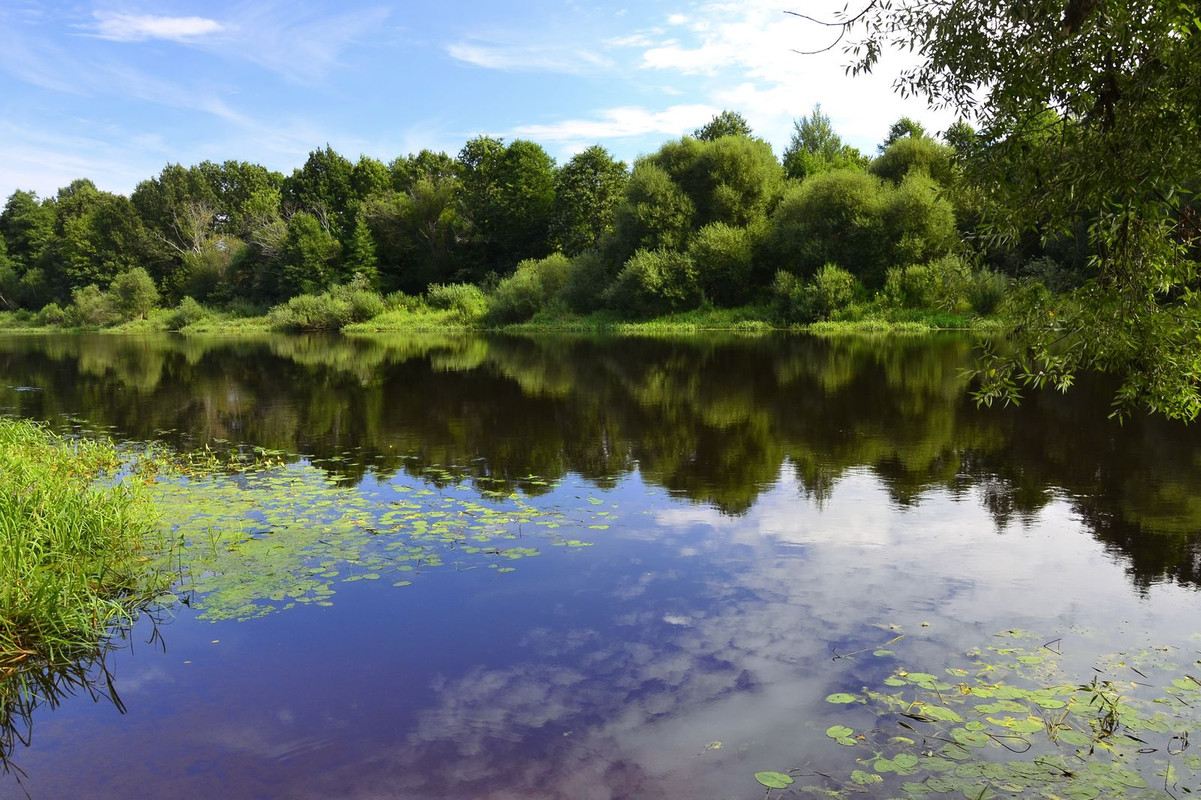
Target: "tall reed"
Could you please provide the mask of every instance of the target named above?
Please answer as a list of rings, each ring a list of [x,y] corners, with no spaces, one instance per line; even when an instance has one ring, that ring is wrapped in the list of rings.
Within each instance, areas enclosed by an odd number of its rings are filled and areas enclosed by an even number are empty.
[[[135,481],[113,482],[120,460],[111,442],[66,440],[33,423],[0,418],[0,711],[23,670],[52,668],[91,655],[112,631],[131,622],[138,612],[169,586],[171,577],[160,569],[165,542],[153,509]]]

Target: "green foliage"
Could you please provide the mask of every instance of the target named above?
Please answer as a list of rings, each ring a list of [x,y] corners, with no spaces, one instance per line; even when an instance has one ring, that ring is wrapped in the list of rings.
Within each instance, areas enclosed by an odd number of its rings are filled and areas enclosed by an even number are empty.
[[[830,319],[832,315],[850,305],[858,288],[858,283],[854,276],[835,265],[829,264],[817,271],[812,280],[807,282],[783,270],[777,272],[772,287],[773,304],[778,318],[786,324],[809,323]]]
[[[521,259],[544,256],[549,251],[548,240],[552,210],[555,202],[554,162],[538,144],[524,140],[515,140],[506,147],[501,140],[488,137],[477,137],[466,144],[458,156],[458,174],[462,189],[459,196],[462,215],[469,226],[468,237],[475,261],[468,274],[477,279],[487,271],[508,272]]]
[[[849,24],[866,37],[855,44],[856,73],[872,69],[885,49],[898,44],[921,54],[919,62],[900,77],[899,89],[958,111],[980,130],[963,165],[965,177],[982,190],[988,230],[1000,241],[1015,242],[1025,235],[1068,235],[1085,225],[1094,257],[1091,282],[1058,310],[1027,308],[1010,321],[1020,340],[1010,356],[991,358],[981,367],[981,401],[1018,399],[1020,384],[1069,386],[1077,370],[1098,369],[1119,375],[1116,412],[1123,415],[1139,404],[1168,416],[1191,419],[1201,413],[1201,317],[1194,299],[1201,273],[1191,242],[1196,234],[1183,190],[1195,183],[1197,163],[1201,162],[1201,84],[1195,77],[1201,58],[1201,31],[1191,4],[1160,0],[1145,4],[1080,2],[1051,8],[1041,0],[1023,0],[1003,6],[981,0],[948,4],[876,4]],[[988,87],[987,102],[979,103],[981,86]]]
[[[857,693],[841,692],[828,696],[829,702],[862,708],[855,720],[874,713],[872,726],[857,733],[848,725],[831,725],[826,736],[843,746],[864,750],[851,774],[828,770],[804,776],[821,782],[807,787],[833,799],[861,796],[867,786],[890,796],[956,795],[991,798],[1000,792],[1020,796],[1088,798],[1142,796],[1178,796],[1201,777],[1201,759],[1188,753],[1188,732],[1196,727],[1201,684],[1176,663],[1185,653],[1168,647],[1104,656],[1084,676],[1065,669],[1060,646],[1037,646],[1038,639],[1028,631],[1014,629],[1002,632],[934,673],[900,668]],[[776,786],[789,773],[754,774],[761,785]],[[896,657],[892,650],[876,651],[879,657]]]
[[[932,178],[938,185],[949,186],[953,180],[952,167],[952,155],[954,151],[948,146],[926,136],[915,137],[907,136],[898,139],[890,145],[870,165],[869,169],[873,174],[895,183],[899,183],[913,171],[920,171]]]
[[[693,137],[702,141],[713,141],[720,138],[729,136],[752,137],[752,130],[744,117],[739,113],[727,110],[723,110],[706,124],[694,131]]]
[[[566,254],[573,255],[599,247],[603,236],[613,229],[616,210],[624,194],[629,175],[624,162],[614,160],[604,147],[595,145],[573,156],[555,175],[555,199],[551,225],[552,238]]]
[[[779,198],[783,180],[783,170],[768,144],[761,140],[736,136],[707,141],[688,138],[664,144],[650,159],[667,173],[672,182],[689,198],[695,211],[691,226],[698,228],[713,222],[722,222],[736,226],[748,226],[766,217]]]
[[[114,279],[108,291],[112,298],[113,306],[122,319],[144,318],[147,313],[158,305],[159,294],[153,280],[145,269],[139,267],[118,274]]]
[[[155,573],[144,556],[167,544],[157,531],[156,518],[143,493],[128,482],[106,486],[92,483],[112,476],[119,461],[109,442],[65,441],[28,422],[0,418],[0,679],[0,715],[34,687],[22,677],[56,665],[67,664],[94,651],[115,626],[128,626],[141,608],[169,586],[170,576]]]
[[[292,215],[287,224],[287,231],[280,254],[280,276],[283,282],[282,290],[286,287],[293,291],[310,292],[319,291],[332,284],[336,275],[335,266],[341,247],[324,222],[310,212],[302,211]]]
[[[815,175],[787,193],[776,210],[765,249],[770,261],[798,274],[809,274],[824,264],[835,264],[856,275],[869,289],[882,286],[888,268],[936,258],[948,252],[957,240],[954,215],[949,202],[939,196],[937,187],[929,177],[919,172],[909,175],[896,187],[883,183],[879,178],[858,170],[835,170]]]
[[[323,149],[311,151],[305,164],[284,181],[282,191],[284,201],[299,212],[320,216],[334,236],[340,236],[342,232],[353,228],[353,219],[357,204],[352,187],[352,176],[355,166],[328,145]]]
[[[674,182],[666,170],[649,160],[641,159],[635,165],[627,188],[625,200],[616,213],[614,238],[619,261],[623,261],[638,248],[679,250],[684,247],[688,233],[692,228],[696,205]]]
[[[189,296],[184,296],[174,311],[168,324],[170,329],[177,331],[201,321],[210,316],[209,312],[197,301]]]
[[[605,293],[605,305],[633,317],[645,317],[693,308],[700,302],[701,294],[694,263],[687,254],[669,250],[653,250],[640,249],[629,259]]]
[[[950,202],[940,195],[938,184],[923,171],[908,173],[894,190],[884,192],[884,225],[885,263],[890,266],[923,262],[940,257],[951,251],[958,241],[954,212]],[[881,274],[877,271],[873,273],[873,280]]]
[[[754,239],[752,232],[745,228],[735,228],[720,222],[710,224],[698,230],[689,243],[688,254],[693,262],[698,282],[705,299],[716,305],[726,307],[743,304],[749,300],[752,290],[752,258]]]
[[[887,191],[879,179],[860,170],[842,169],[818,174],[786,192],[773,216],[771,232],[766,247],[771,262],[797,274],[810,274],[826,263],[836,264],[870,282],[868,277],[884,271],[886,258],[884,213],[887,206]]]
[[[957,256],[948,255],[934,261],[889,269],[883,292],[888,301],[902,307],[918,309],[936,309],[958,313],[974,312],[980,314],[988,314],[995,311],[1007,295],[1007,283],[1003,277],[987,270],[973,270],[969,264]]]
[[[927,135],[924,126],[920,123],[907,116],[903,116],[891,125],[882,143],[878,148],[880,152],[884,152],[895,143],[905,138],[922,138]]]
[[[17,274],[24,274],[24,270],[37,266],[53,240],[54,234],[55,214],[52,202],[39,200],[36,193],[19,190],[10,195],[0,216],[0,233],[5,239],[8,255],[17,266]]]
[[[543,259],[528,259],[519,263],[513,275],[503,278],[490,299],[488,315],[490,320],[500,323],[519,322],[530,318],[561,292],[567,281],[572,268],[571,261],[561,253],[556,253]]]
[[[40,311],[38,315],[38,324],[45,326],[60,326],[66,323],[69,319],[69,313],[60,307],[57,303],[52,302],[45,305]]]
[[[425,298],[430,308],[452,311],[463,321],[480,318],[487,313],[487,299],[482,290],[473,284],[437,284],[429,286]]]
[[[316,295],[302,294],[289,299],[286,303],[273,307],[267,314],[270,326],[281,330],[304,331],[336,331],[351,323],[364,322],[384,312],[386,307],[383,298],[369,288],[368,280],[357,274],[349,284],[332,286],[328,291]]]
[[[561,292],[561,298],[571,310],[580,313],[588,313],[596,311],[602,307],[604,293],[617,273],[612,263],[595,250],[582,253],[572,258],[566,282]]]
[[[801,180],[808,176],[834,169],[841,169],[864,166],[866,162],[857,149],[843,143],[840,136],[836,133],[829,117],[821,111],[821,107],[818,103],[808,117],[794,121],[794,132],[782,158],[785,171],[789,178]]]
[[[121,317],[113,302],[113,298],[94,284],[75,289],[72,293],[72,303],[68,312],[71,324],[82,327],[103,327],[115,324],[121,321]]]

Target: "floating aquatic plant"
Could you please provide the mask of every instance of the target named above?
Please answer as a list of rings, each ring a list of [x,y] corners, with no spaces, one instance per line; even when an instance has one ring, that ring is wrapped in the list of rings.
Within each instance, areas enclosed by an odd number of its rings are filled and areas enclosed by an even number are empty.
[[[358,486],[338,482],[311,464],[271,462],[270,455],[254,467],[224,470],[175,466],[163,473],[161,465],[140,472],[154,472],[150,493],[168,528],[181,541],[179,594],[193,604],[207,620],[247,619],[303,604],[330,605],[339,583],[385,580],[398,587],[410,586],[423,572],[490,568],[501,574],[513,571],[513,562],[540,554],[542,546],[585,547],[592,543],[559,533],[608,527],[598,523],[612,515],[591,503],[578,509],[542,504],[516,493],[477,492],[455,471],[431,466],[427,480],[367,481]],[[530,476],[522,479],[543,487],[550,483]]]
[[[827,738],[856,752],[856,766],[845,773],[825,768],[756,773],[755,779],[771,792],[785,789],[833,798],[869,795],[883,797],[958,796],[975,799],[1006,796],[1088,799],[1102,797],[1185,797],[1201,784],[1201,752],[1195,752],[1189,735],[1201,722],[1201,667],[1197,653],[1166,647],[1104,657],[1082,678],[1065,669],[1061,639],[1040,645],[1034,634],[1016,629],[998,634],[994,642],[969,650],[959,664],[928,672],[897,667],[877,685],[828,695],[827,702],[845,710],[849,718],[826,729]],[[834,761],[832,752],[813,761]]]

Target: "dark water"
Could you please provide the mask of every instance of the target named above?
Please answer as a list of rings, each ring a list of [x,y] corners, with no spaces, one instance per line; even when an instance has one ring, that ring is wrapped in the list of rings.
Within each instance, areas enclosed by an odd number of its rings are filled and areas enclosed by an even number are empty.
[[[1033,395],[1019,408],[980,410],[967,398],[960,370],[971,361],[971,340],[963,338],[848,339],[703,337],[679,339],[431,338],[209,340],[113,337],[0,337],[0,412],[106,431],[121,441],[164,441],[175,448],[257,446],[286,453],[291,475],[317,475],[382,507],[419,492],[435,502],[514,503],[561,515],[551,530],[528,521],[520,535],[538,553],[499,570],[490,553],[439,552],[442,564],[408,573],[410,581],[333,579],[332,604],[304,603],[239,620],[211,619],[225,596],[198,592],[153,627],[147,619],[105,661],[123,707],[81,694],[35,712],[30,746],[16,746],[11,762],[26,774],[0,778],[0,796],[67,797],[511,798],[762,797],[754,771],[814,765],[838,770],[854,761],[823,734],[834,718],[825,696],[875,683],[897,665],[847,654],[907,634],[894,648],[907,663],[939,667],[996,632],[1020,626],[1062,646],[1082,675],[1099,654],[1157,644],[1197,651],[1201,541],[1201,436],[1196,429],[1140,418],[1120,426],[1106,418],[1112,387],[1089,379],[1066,395]]]

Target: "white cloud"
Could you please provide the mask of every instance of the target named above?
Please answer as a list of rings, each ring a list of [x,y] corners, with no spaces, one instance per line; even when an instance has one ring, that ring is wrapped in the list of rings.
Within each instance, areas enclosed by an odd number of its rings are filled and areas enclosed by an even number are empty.
[[[610,66],[610,62],[599,54],[575,48],[483,43],[468,41],[459,41],[447,46],[446,51],[454,59],[484,68],[517,71],[538,71],[572,73],[583,73]]]
[[[538,141],[563,142],[597,141],[606,139],[635,137],[651,134],[678,136],[705,123],[721,110],[707,104],[673,105],[661,111],[651,111],[644,108],[631,106],[601,110],[594,119],[574,119],[548,124],[520,125],[512,131],[517,135],[531,138]]]
[[[779,151],[789,139],[793,119],[808,113],[815,103],[820,103],[846,141],[870,152],[893,120],[905,114],[917,118],[933,130],[943,129],[954,117],[945,112],[933,113],[921,101],[903,100],[891,90],[895,71],[913,62],[911,54],[890,53],[874,74],[850,78],[844,71],[849,58],[840,45],[827,52],[807,56],[798,51],[818,50],[831,44],[836,34],[829,28],[787,15],[778,0],[750,0],[741,3],[713,2],[700,5],[687,18],[677,14],[665,18],[673,27],[670,37],[644,37],[646,44],[640,55],[640,67],[647,72],[675,73],[700,84],[711,104],[743,113],[757,134],[776,144]],[[806,12],[817,18],[832,19],[841,6],[834,0],[821,0],[806,6]]]
[[[142,41],[150,39],[161,39],[179,42],[187,42],[226,30],[226,26],[215,20],[197,16],[179,17],[95,12],[96,21],[95,36],[116,41]]]

